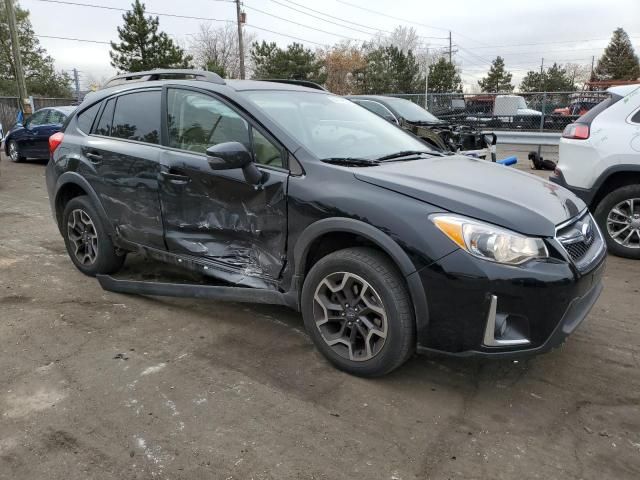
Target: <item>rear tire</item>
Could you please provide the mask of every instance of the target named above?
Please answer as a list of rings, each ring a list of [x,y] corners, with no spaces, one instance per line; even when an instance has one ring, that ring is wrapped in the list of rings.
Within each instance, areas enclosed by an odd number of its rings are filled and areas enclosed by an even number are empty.
[[[384,375],[399,367],[413,354],[415,347],[415,322],[411,301],[403,278],[391,260],[381,252],[372,248],[357,247],[342,250],[329,254],[317,262],[308,273],[302,289],[301,306],[305,326],[318,350],[339,369],[358,376],[371,377]]]
[[[607,194],[598,205],[594,215],[607,244],[609,250],[612,254],[622,257],[634,259],[640,259],[640,184],[621,187]]]
[[[65,207],[62,218],[62,224],[61,228],[68,253],[75,266],[83,273],[89,276],[94,276],[98,274],[109,274],[117,272],[122,266],[125,260],[125,255],[118,255],[113,244],[102,223],[101,219],[89,198],[85,196],[79,196],[71,199]]]

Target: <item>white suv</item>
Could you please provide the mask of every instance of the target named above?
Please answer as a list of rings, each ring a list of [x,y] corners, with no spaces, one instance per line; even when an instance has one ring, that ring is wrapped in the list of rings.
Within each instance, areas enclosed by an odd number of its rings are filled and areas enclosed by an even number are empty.
[[[560,142],[558,166],[549,180],[567,188],[584,200],[592,211],[604,235],[610,252],[623,257],[640,259],[640,84],[609,88],[610,97],[602,102],[565,128]]]

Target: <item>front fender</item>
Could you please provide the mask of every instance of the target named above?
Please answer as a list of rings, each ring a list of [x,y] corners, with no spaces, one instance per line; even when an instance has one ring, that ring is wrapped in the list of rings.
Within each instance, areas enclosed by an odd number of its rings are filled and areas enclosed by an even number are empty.
[[[389,236],[370,224],[351,218],[326,218],[317,221],[306,227],[299,237],[294,248],[295,276],[301,282],[304,276],[303,268],[306,262],[311,246],[316,239],[327,233],[353,233],[369,240],[383,251],[394,261],[407,283],[413,306],[416,320],[417,338],[422,338],[426,334],[429,320],[428,307],[424,287],[413,263],[409,257],[399,245]]]

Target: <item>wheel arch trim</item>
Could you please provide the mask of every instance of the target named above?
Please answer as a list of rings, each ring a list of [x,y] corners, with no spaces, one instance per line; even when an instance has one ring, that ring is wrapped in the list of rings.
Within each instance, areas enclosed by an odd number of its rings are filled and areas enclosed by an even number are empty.
[[[406,280],[414,310],[417,333],[417,339],[423,339],[426,335],[429,319],[427,300],[423,285],[415,266],[406,253],[390,236],[370,224],[352,218],[327,218],[317,221],[305,228],[296,242],[293,253],[295,265],[295,275],[300,281],[299,293],[301,293],[304,280],[304,268],[313,242],[320,237],[329,233],[350,233],[364,237],[374,244],[390,257]]]
[[[640,173],[640,163],[638,164],[619,164],[610,166],[603,171],[598,177],[591,189],[591,198],[589,202],[589,208],[594,209],[597,207],[596,200],[601,201],[605,197],[607,193],[602,193],[601,190],[610,177],[616,174],[625,173]]]
[[[58,216],[57,207],[60,194],[64,187],[70,184],[74,184],[84,190],[91,200],[98,213],[101,217],[102,223],[109,235],[114,235],[115,231],[101,203],[97,194],[86,179],[76,172],[65,172],[59,176],[56,182],[54,206],[58,225],[60,225],[61,220]]]

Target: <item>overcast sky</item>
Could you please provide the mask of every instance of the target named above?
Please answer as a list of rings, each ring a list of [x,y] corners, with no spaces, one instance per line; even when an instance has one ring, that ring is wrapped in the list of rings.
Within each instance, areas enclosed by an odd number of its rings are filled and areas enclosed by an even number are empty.
[[[590,63],[593,55],[599,58],[615,27],[623,27],[631,37],[637,54],[640,50],[640,0],[621,0],[605,2],[601,0],[541,0],[528,2],[507,0],[443,0],[246,0],[242,3],[247,14],[247,30],[254,32],[260,40],[274,41],[283,46],[296,40],[256,27],[299,38],[309,48],[332,44],[347,38],[366,40],[375,29],[389,31],[398,25],[414,26],[421,36],[443,38],[424,38],[425,45],[435,48],[447,45],[448,30],[452,31],[456,62],[459,66],[464,83],[469,86],[485,74],[491,59],[502,55],[517,84],[528,69],[539,69],[541,58],[547,63]],[[116,27],[122,24],[122,12],[41,0],[18,0],[21,6],[30,10],[32,24],[37,35],[66,37],[103,42],[117,39]],[[75,67],[82,72],[82,78],[110,76],[115,73],[109,62],[109,45],[40,37],[41,44],[55,60],[57,68],[69,70]],[[149,12],[208,18],[223,21],[235,21],[235,4],[227,0],[147,0],[145,4]],[[187,48],[191,36],[205,20],[178,18],[160,15],[160,27]],[[68,0],[69,2],[127,8],[132,4],[130,0]],[[320,14],[324,13],[362,25],[339,26],[340,21]],[[298,25],[293,22],[326,31],[325,33]]]

